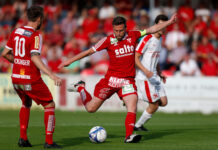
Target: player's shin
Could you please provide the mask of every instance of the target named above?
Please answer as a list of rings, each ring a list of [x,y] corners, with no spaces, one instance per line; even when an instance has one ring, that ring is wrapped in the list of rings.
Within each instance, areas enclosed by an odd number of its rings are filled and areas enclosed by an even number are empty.
[[[131,112],[127,112],[126,120],[125,120],[126,134],[126,138],[132,134],[133,132],[136,119],[136,114]]]
[[[24,139],[22,140],[27,140],[27,130],[29,121],[30,111],[30,107],[27,107],[24,105],[23,104],[20,110],[19,116],[20,120],[20,138]]]
[[[152,116],[152,114],[150,114],[145,110],[137,122],[135,126],[135,127],[139,128],[137,127],[140,127],[148,121]]]
[[[49,108],[45,108],[44,111],[44,119],[45,129],[46,137],[45,142],[49,144],[53,144],[53,134],[55,126],[55,108],[53,107],[47,107]]]
[[[78,90],[78,91],[80,94],[83,104],[85,105],[90,101],[91,101],[92,98],[89,92],[83,87],[79,87]]]

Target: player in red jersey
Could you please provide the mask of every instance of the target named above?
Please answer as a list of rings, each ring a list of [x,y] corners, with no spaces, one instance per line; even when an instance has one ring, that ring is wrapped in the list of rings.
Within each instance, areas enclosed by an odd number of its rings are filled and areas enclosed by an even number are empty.
[[[32,6],[27,10],[27,14],[28,22],[27,26],[21,27],[16,29],[12,32],[3,52],[2,51],[2,56],[12,63],[13,63],[12,80],[13,85],[15,90],[19,96],[22,101],[22,105],[19,116],[20,120],[20,137],[18,143],[19,147],[32,147],[27,137],[27,131],[29,119],[31,104],[33,99],[37,104],[41,104],[44,108],[44,120],[46,136],[45,141],[44,148],[60,148],[60,146],[53,142],[53,135],[55,124],[55,116],[54,112],[55,108],[55,104],[52,96],[48,88],[41,78],[40,70],[49,76],[55,83],[55,85],[60,86],[62,82],[60,78],[53,73],[45,66],[40,57],[41,50],[42,44],[42,35],[36,30],[40,29],[43,19],[43,8],[36,6]]]
[[[97,111],[99,107],[103,104],[105,100],[112,96],[115,92],[122,99],[126,106],[127,110],[127,114],[125,122],[126,131],[126,135],[125,140],[126,143],[139,142],[141,138],[141,135],[132,134],[136,118],[137,102],[137,95],[135,83],[135,58],[135,49],[137,41],[140,37],[149,34],[157,32],[176,21],[176,14],[174,14],[169,21],[159,24],[153,26],[145,30],[141,31],[126,31],[126,21],[124,17],[119,17],[114,18],[113,22],[113,26],[114,34],[108,36],[99,41],[96,45],[89,49],[62,63],[59,67],[60,68],[67,66],[75,61],[90,55],[96,52],[101,50],[106,49],[109,55],[110,59],[110,63],[109,68],[105,77],[98,82],[95,88],[93,99],[90,94],[86,91],[85,86],[85,82],[81,81],[76,84],[72,84],[68,89],[68,91],[78,92],[80,93],[85,107],[88,112],[93,112]]]

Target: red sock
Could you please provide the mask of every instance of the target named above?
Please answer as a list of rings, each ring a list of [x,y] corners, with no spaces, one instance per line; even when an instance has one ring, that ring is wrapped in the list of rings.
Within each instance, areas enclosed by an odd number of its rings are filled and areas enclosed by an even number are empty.
[[[53,134],[55,126],[55,112],[54,114],[55,108],[53,107],[48,107],[50,108],[45,108],[44,111],[44,117],[45,131],[46,135],[45,142],[49,144],[53,144]]]
[[[92,98],[88,91],[85,91],[87,90],[83,87],[79,87],[78,89],[78,93],[79,92],[82,99],[83,104],[86,105],[87,102],[91,101]]]
[[[131,112],[127,112],[126,120],[125,120],[126,134],[126,138],[132,134],[133,132],[136,119],[136,114]]]
[[[30,112],[30,108],[28,107],[26,107],[23,105],[20,110],[19,116],[20,120],[20,138],[25,139],[23,140],[27,140],[27,131],[29,120]]]

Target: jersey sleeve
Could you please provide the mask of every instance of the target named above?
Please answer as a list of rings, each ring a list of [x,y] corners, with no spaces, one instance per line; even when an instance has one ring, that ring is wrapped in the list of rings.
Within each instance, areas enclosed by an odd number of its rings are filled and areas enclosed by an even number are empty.
[[[153,35],[148,35],[146,36],[141,40],[136,48],[136,52],[141,53],[139,54],[143,54],[146,50],[147,44],[149,40],[152,36]]]
[[[139,39],[141,36],[141,31],[130,31],[132,35],[134,35],[136,39]]]
[[[92,47],[94,50],[95,51],[99,51],[103,50],[107,48],[109,44],[108,39],[109,38],[105,37],[103,38]]]
[[[10,36],[8,41],[7,42],[6,46],[4,47],[10,50],[13,50],[13,42],[14,32],[12,32]]]
[[[42,38],[41,34],[37,33],[35,34],[33,34],[30,42],[30,53],[36,52],[40,54],[41,53],[42,43]]]

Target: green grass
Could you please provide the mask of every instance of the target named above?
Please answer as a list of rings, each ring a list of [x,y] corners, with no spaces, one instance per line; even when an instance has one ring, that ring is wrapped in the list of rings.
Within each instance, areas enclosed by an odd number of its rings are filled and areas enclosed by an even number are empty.
[[[147,132],[137,132],[143,135],[142,141],[140,143],[132,144],[123,144],[125,132],[124,123],[126,113],[107,113],[99,112],[92,114],[85,112],[70,112],[56,111],[56,127],[54,137],[54,141],[63,146],[63,149],[70,150],[72,149],[77,150],[146,150],[218,150],[218,114],[206,115],[196,114],[167,114],[159,113],[155,114],[146,127],[151,131]],[[19,134],[19,122],[18,117],[19,111],[13,110],[0,110],[0,150],[22,149],[17,146]],[[39,149],[43,149],[44,139],[43,111],[39,110],[33,110],[31,113],[30,122],[28,131],[29,139],[34,147],[30,148],[23,148],[32,150]],[[108,134],[108,137],[105,143],[98,144],[94,144],[89,141],[88,134],[90,128],[97,125],[103,126],[106,130]],[[138,117],[142,113],[138,113]]]

